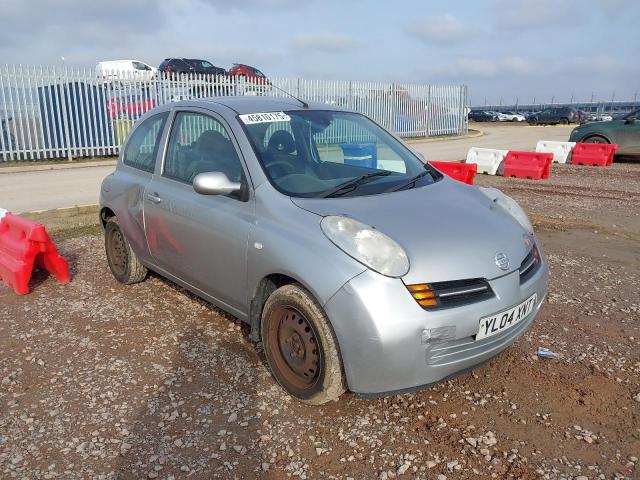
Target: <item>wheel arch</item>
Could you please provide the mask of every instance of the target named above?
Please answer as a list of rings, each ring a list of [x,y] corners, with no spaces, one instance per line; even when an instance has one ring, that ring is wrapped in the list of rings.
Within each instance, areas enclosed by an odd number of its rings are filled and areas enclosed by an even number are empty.
[[[102,207],[99,212],[99,215],[100,223],[103,229],[106,227],[106,224],[109,218],[114,217],[116,216],[113,210],[112,210],[108,207]]]
[[[258,282],[253,290],[249,305],[249,314],[250,336],[253,341],[260,341],[260,327],[262,314],[264,306],[267,300],[272,293],[279,288],[291,284],[297,284],[304,288],[318,301],[318,298],[314,291],[304,282],[290,274],[278,273],[272,273],[265,276]]]

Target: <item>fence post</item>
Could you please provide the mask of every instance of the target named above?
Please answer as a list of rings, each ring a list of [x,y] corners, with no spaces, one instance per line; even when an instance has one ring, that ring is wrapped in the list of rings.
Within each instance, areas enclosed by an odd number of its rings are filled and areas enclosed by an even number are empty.
[[[395,101],[394,94],[394,85],[395,84],[391,83],[389,92],[388,111],[388,130],[393,131],[391,132],[398,133],[395,131],[394,118]]]
[[[65,77],[63,82],[62,76],[62,72],[58,78],[60,79],[60,83],[58,85],[61,104],[62,113],[61,118],[67,153],[67,157],[69,162],[73,161],[71,146],[70,135],[67,115],[66,100],[64,84],[67,79],[67,73],[66,66],[64,70]]]
[[[428,84],[427,99],[427,113],[426,132],[426,136],[429,137],[431,136],[432,110],[431,99],[431,92],[432,86]]]
[[[460,112],[459,116],[458,135],[462,135],[463,133],[465,123],[466,119],[465,111],[466,107],[465,96],[465,86],[461,85],[459,89],[459,112]]]

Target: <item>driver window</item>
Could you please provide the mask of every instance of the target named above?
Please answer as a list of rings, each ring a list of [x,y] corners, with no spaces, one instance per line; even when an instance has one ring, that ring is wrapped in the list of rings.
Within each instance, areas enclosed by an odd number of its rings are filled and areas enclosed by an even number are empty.
[[[162,175],[191,185],[196,174],[207,172],[223,172],[232,182],[241,182],[243,178],[243,172],[240,159],[227,131],[220,122],[209,116],[192,112],[178,112],[175,118],[170,136]]]
[[[321,161],[337,163],[402,173],[406,173],[406,166],[403,159],[386,145],[376,141],[376,137],[354,122],[341,119],[335,119],[326,129],[314,135],[314,140]]]

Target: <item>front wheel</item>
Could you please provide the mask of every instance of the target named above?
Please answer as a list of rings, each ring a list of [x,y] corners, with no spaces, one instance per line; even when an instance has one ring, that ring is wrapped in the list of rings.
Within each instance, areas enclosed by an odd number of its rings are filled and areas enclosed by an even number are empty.
[[[263,310],[261,326],[261,335],[267,362],[276,380],[287,392],[303,403],[318,405],[337,399],[346,390],[338,344],[328,319],[320,306],[310,293],[299,285],[291,284],[282,287],[273,292],[267,300]]]
[[[132,249],[128,241],[125,237],[120,227],[116,217],[110,217],[107,221],[105,227],[105,249],[108,265],[114,277],[120,282],[124,284],[131,284],[143,281],[147,275],[147,268],[140,261]]]
[[[585,143],[590,143],[605,144],[610,143],[603,137],[595,135],[587,138],[582,141]]]
[[[562,125],[567,125],[569,124],[569,120],[566,118],[561,118],[559,122]]]

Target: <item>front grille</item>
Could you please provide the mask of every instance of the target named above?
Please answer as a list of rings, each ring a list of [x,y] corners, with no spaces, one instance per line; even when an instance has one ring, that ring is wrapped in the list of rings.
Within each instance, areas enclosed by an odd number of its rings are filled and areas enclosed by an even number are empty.
[[[538,250],[536,246],[534,245],[519,267],[520,280],[520,284],[522,284],[529,280],[533,275],[537,272],[541,265],[540,255]]]
[[[421,306],[426,310],[432,310],[457,307],[485,300],[494,296],[494,293],[489,284],[485,279],[467,279],[451,281],[437,282],[426,284],[406,285],[412,295]]]

